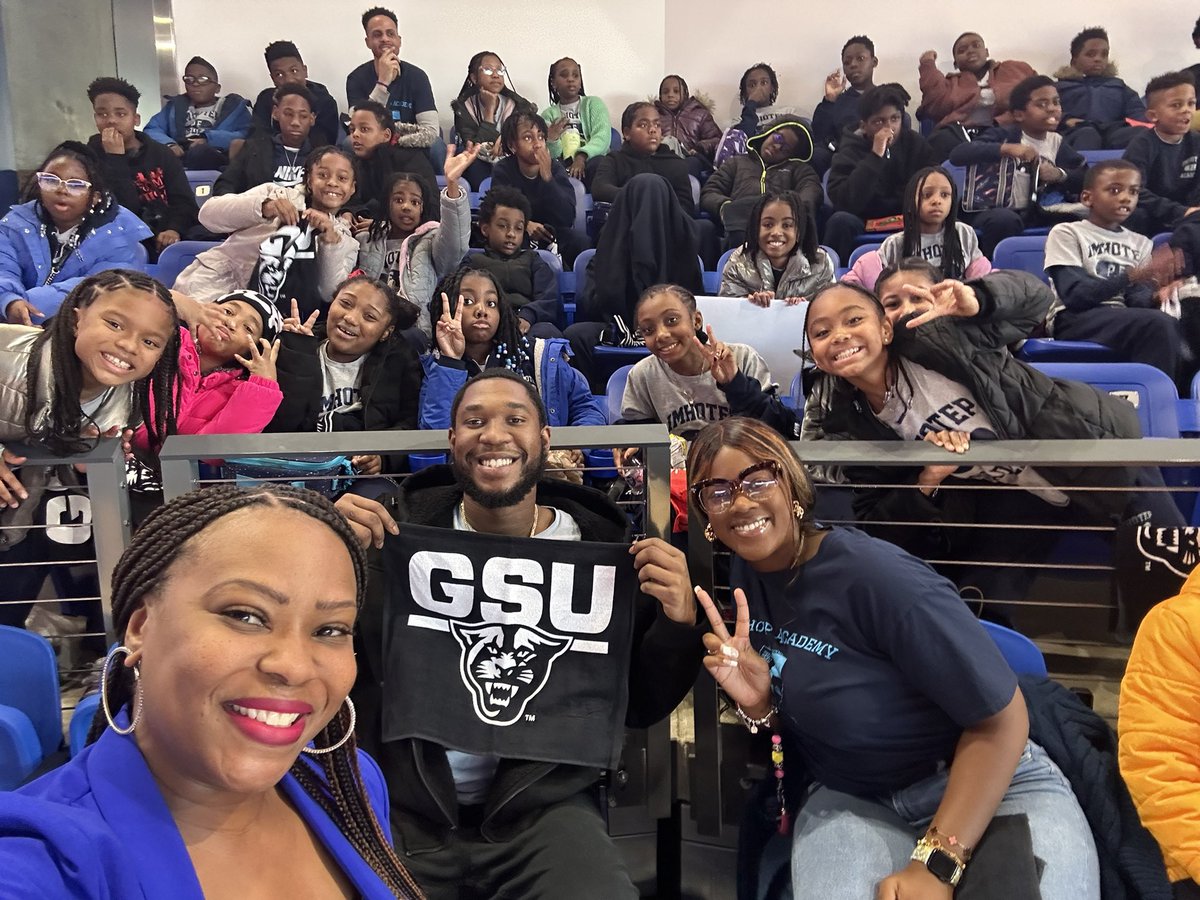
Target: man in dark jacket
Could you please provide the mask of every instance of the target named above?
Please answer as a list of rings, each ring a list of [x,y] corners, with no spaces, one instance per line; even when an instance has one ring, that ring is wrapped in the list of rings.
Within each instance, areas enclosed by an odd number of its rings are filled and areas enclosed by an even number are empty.
[[[98,133],[89,137],[88,146],[100,162],[108,186],[118,203],[132,212],[148,225],[155,235],[154,248],[155,254],[168,245],[176,242],[196,224],[198,210],[193,190],[180,162],[171,151],[136,129],[141,120],[136,108],[141,93],[125,80],[113,76],[94,79],[87,89]]]
[[[255,129],[242,149],[214,184],[213,195],[241,193],[255,186],[269,182],[293,187],[303,181],[305,160],[313,148],[310,136],[315,118],[312,111],[313,97],[303,85],[287,84],[275,90],[271,116],[277,128],[272,131]]]
[[[799,119],[782,118],[774,122],[761,133],[748,140],[746,154],[728,158],[705,184],[701,193],[701,208],[724,224],[726,249],[739,246],[744,242],[749,213],[763,194],[791,192],[797,195],[814,218],[822,205],[823,194],[820,181],[814,169],[806,163],[813,153],[813,140],[807,128]]]
[[[352,693],[358,712],[358,738],[383,768],[391,799],[391,822],[397,850],[430,898],[457,897],[460,885],[470,884],[479,896],[636,897],[636,892],[607,832],[593,793],[598,771],[578,766],[459,754],[424,740],[383,741],[381,716],[385,691],[403,691],[404,685],[388,684],[384,655],[383,607],[386,601],[380,557],[373,557],[368,599],[358,621],[358,680]],[[384,532],[399,533],[405,522],[512,536],[611,542],[628,541],[628,522],[620,509],[595,490],[541,478],[551,437],[537,388],[505,369],[488,369],[461,388],[451,405],[451,467],[434,466],[406,479],[398,494],[386,499],[385,506],[357,497],[344,497],[339,506],[365,542],[382,546]],[[646,727],[664,718],[686,694],[697,675],[703,650],[685,557],[663,541],[652,537],[631,546],[642,590],[634,600],[636,606],[626,722],[631,727]],[[483,782],[483,799],[463,800]]]
[[[262,90],[256,98],[252,112],[252,117],[256,125],[271,134],[278,127],[273,119],[274,95],[279,88],[289,84],[302,86],[309,92],[315,121],[312,130],[313,147],[339,143],[343,135],[337,103],[323,84],[308,80],[308,71],[295,44],[289,41],[275,41],[268,45],[265,51],[266,62],[274,87]]]
[[[866,230],[866,221],[901,215],[905,204],[904,190],[909,179],[920,169],[937,163],[934,153],[922,135],[903,126],[904,111],[908,101],[906,92],[898,86],[889,84],[873,88],[864,94],[859,103],[860,125],[855,131],[846,130],[833,158],[828,177],[828,195],[836,211],[826,223],[823,243],[833,248],[842,259],[848,259],[855,246],[855,239]]]

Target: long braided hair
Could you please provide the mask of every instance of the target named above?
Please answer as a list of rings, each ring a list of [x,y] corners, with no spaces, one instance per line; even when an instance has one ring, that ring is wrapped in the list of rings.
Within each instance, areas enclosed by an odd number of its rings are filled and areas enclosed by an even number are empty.
[[[550,64],[548,76],[548,92],[551,103],[558,104],[560,101],[560,97],[554,85],[554,76],[556,68],[561,64],[567,62],[575,63],[580,69],[580,97],[586,96],[582,73],[582,68],[576,60],[570,57],[564,57]]]
[[[968,264],[957,228],[957,213],[959,201],[959,194],[957,186],[949,171],[941,166],[932,166],[921,169],[910,178],[905,189],[901,258],[921,256],[921,223],[919,215],[923,192],[927,181],[934,173],[943,176],[950,186],[951,196],[948,212],[943,224],[943,250],[940,270],[946,279],[962,279]]]
[[[441,295],[445,292],[450,302],[450,312],[453,316],[457,306],[463,279],[472,275],[487,278],[494,286],[498,299],[499,321],[493,341],[492,355],[499,364],[532,382],[534,377],[533,352],[533,341],[520,331],[519,318],[514,307],[493,273],[487,269],[475,267],[468,261],[438,283],[429,304],[431,320],[435,327],[441,315]]]
[[[35,341],[27,366],[26,377],[29,392],[35,391],[42,368],[41,348],[49,341],[53,393],[48,418],[39,426],[38,403],[28,402],[24,425],[29,437],[59,456],[88,451],[98,439],[81,437],[80,432],[85,419],[80,402],[83,376],[81,363],[75,353],[76,310],[85,309],[104,293],[123,288],[153,294],[169,309],[172,320],[171,331],[159,361],[149,375],[133,383],[133,402],[131,424],[144,418],[151,444],[158,447],[174,429],[179,387],[178,373],[180,344],[178,316],[170,294],[164,286],[146,274],[135,270],[117,269],[102,272],[84,279],[71,291]]]
[[[356,579],[356,604],[360,609],[366,596],[367,570],[365,554],[346,520],[328,499],[312,491],[287,485],[265,485],[247,491],[227,484],[194,490],[151,512],[118,561],[112,577],[112,612],[115,632],[123,639],[133,613],[144,606],[147,597],[161,588],[189,541],[217,521],[234,512],[253,507],[289,508],[327,525],[342,540],[351,559]],[[399,898],[420,898],[424,896],[391,847],[369,803],[361,775],[355,738],[351,736],[337,751],[306,759],[301,755],[289,770],[303,790],[316,801],[390,890]],[[110,708],[119,708],[134,701],[135,683],[129,669],[120,665],[111,672],[107,683]],[[349,726],[349,713],[345,704],[313,741],[317,748],[328,747],[340,740]],[[97,716],[88,736],[89,744],[98,739],[108,725],[103,716]]]

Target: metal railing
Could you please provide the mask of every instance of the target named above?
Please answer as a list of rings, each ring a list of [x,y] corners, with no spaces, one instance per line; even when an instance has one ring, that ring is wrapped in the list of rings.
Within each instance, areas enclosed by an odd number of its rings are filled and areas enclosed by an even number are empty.
[[[1142,439],[1120,440],[1020,441],[973,441],[966,452],[956,455],[925,441],[838,441],[794,442],[791,446],[806,466],[880,468],[938,466],[1035,466],[1042,470],[1057,467],[1186,467],[1200,469],[1200,442],[1193,439]],[[741,726],[722,726],[722,702],[714,680],[702,671],[694,691],[695,745],[685,758],[689,777],[680,780],[690,807],[690,827],[685,821],[685,842],[689,834],[701,843],[714,839],[720,846],[732,846],[744,792],[746,771],[735,764],[746,756],[748,737]],[[1005,605],[1023,607],[1112,610],[1114,568],[1109,560],[1081,562],[1069,559],[1033,564],[1019,560],[998,561],[995,566],[1019,566],[1050,574],[1096,579],[1104,583],[1104,599],[1091,602],[1028,599]],[[720,550],[707,541],[698,527],[689,528],[688,550],[689,568],[695,582],[709,590],[732,622],[730,590],[713,572],[720,570]],[[1070,493],[1101,492],[1178,495],[1200,493],[1199,476],[1188,483],[1156,487],[1065,487]],[[1046,531],[1048,541],[1071,532],[1111,539],[1117,529],[1113,523],[1073,524],[1064,527],[1010,523],[1007,528],[1035,527]],[[817,514],[825,524],[858,524],[851,518],[825,517],[821,511],[828,496],[868,486],[860,484],[819,484]],[[943,482],[943,490],[1025,490],[1021,486]],[[913,518],[897,520],[886,524],[914,528],[930,528],[930,523]],[[916,489],[915,484],[883,480],[869,487]],[[960,559],[926,560],[943,568],[966,563]],[[1003,526],[965,522],[948,526],[962,528]]]

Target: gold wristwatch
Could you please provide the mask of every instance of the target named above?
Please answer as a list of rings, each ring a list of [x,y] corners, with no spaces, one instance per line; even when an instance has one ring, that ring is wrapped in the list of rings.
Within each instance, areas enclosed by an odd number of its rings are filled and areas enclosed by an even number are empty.
[[[941,847],[923,837],[918,842],[911,855],[911,859],[923,863],[932,874],[942,882],[953,887],[957,885],[965,869],[963,863]]]

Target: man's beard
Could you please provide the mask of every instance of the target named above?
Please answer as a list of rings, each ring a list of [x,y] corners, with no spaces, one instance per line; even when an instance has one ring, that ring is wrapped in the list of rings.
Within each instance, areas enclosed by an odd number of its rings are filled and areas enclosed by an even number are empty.
[[[546,465],[546,452],[543,450],[536,459],[530,459],[525,463],[521,477],[512,488],[501,492],[487,492],[481,489],[469,476],[457,459],[453,459],[451,465],[453,474],[457,483],[467,496],[486,509],[498,509],[516,505],[531,491],[542,478]]]

